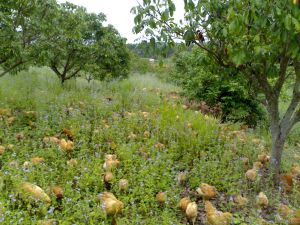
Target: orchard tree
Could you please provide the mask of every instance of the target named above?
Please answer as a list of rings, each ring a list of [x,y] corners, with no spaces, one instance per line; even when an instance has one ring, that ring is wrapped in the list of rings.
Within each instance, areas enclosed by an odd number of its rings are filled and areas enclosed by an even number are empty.
[[[266,101],[266,106],[270,120],[270,129],[272,137],[272,150],[271,161],[275,182],[278,182],[284,144],[289,133],[295,124],[300,122],[300,18],[299,1],[281,0],[276,1],[268,0],[263,1],[257,0],[184,0],[184,18],[177,23],[174,18],[176,7],[172,0],[143,0],[139,5],[133,8],[132,12],[136,14],[134,31],[138,33],[144,31],[153,44],[156,40],[163,41],[169,46],[174,46],[176,40],[181,39],[185,41],[187,45],[194,44],[205,52],[216,66],[236,70],[236,74],[242,74],[257,91],[264,94]],[[284,85],[292,78],[293,91],[288,108],[282,114],[279,105],[279,101]]]
[[[63,85],[66,80],[80,76],[88,77],[88,81],[93,78],[101,78],[111,76],[112,73],[115,76],[125,76],[129,73],[126,69],[129,60],[126,54],[126,43],[113,28],[102,26],[105,19],[105,15],[101,13],[99,14],[87,13],[86,9],[70,3],[64,3],[59,6],[58,11],[52,21],[55,28],[54,32],[50,34],[48,41],[42,49],[44,57],[41,62],[41,65],[46,64],[53,70],[60,80]]]
[[[50,31],[52,24],[49,22],[57,6],[56,0],[24,0],[20,1],[12,0],[0,0],[0,67],[4,70],[0,73],[0,77],[8,73],[14,73],[26,68],[30,65],[34,64],[35,60],[39,57],[39,47],[42,42],[47,40],[42,38],[44,33]]]

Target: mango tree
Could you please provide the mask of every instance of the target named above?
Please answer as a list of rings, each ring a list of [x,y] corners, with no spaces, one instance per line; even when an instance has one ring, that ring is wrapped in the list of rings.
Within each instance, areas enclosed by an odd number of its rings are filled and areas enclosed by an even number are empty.
[[[271,163],[276,182],[279,175],[284,143],[293,126],[300,121],[300,44],[300,18],[299,1],[280,0],[276,1],[267,0],[263,1],[257,0],[223,0],[184,0],[184,18],[176,23],[174,16],[176,6],[172,0],[143,0],[139,5],[133,8],[132,12],[136,14],[134,31],[138,33],[144,31],[152,43],[156,41],[163,41],[169,46],[173,46],[176,40],[183,39],[187,45],[194,44],[204,51],[217,66],[236,70],[238,74],[242,74],[255,89],[264,94],[266,101],[266,106],[270,120],[270,129],[272,137],[272,150]],[[293,90],[288,108],[282,113],[279,107],[279,98],[288,79],[292,79]],[[287,68],[293,68],[292,72]]]

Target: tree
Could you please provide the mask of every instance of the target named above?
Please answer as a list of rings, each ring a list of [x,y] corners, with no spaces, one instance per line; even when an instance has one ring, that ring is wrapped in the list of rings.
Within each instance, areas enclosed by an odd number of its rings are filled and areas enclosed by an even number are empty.
[[[125,40],[121,38],[116,30],[111,27],[104,27],[105,15],[101,13],[97,15],[93,13],[87,13],[85,8],[70,3],[60,4],[57,13],[52,21],[55,28],[54,32],[50,34],[48,40],[43,48],[46,63],[42,60],[41,64],[47,64],[53,70],[60,80],[62,84],[67,80],[81,75],[95,78],[102,78],[112,76],[126,76],[129,72],[125,69],[128,65],[128,57],[126,57],[126,45]]]
[[[39,57],[39,45],[46,40],[42,38],[44,32],[49,32],[51,29],[50,19],[57,5],[55,0],[25,0],[21,1],[9,0],[0,0],[0,54],[0,65],[4,71],[0,75],[0,77],[8,73],[14,73],[28,67],[29,65],[34,64],[35,59]]]
[[[176,7],[172,0],[145,0],[140,4],[131,11],[136,14],[134,31],[138,33],[144,31],[154,42],[154,38],[159,41],[163,41],[173,47],[176,39],[184,39],[187,45],[194,44],[203,50],[217,66],[236,70],[236,73],[242,74],[254,88],[264,94],[267,104],[267,109],[270,120],[270,129],[272,137],[272,150],[271,163],[274,174],[275,181],[279,180],[281,160],[285,141],[293,126],[300,121],[300,111],[299,107],[300,97],[300,48],[299,44],[300,34],[300,18],[299,1],[292,2],[285,0],[274,1],[268,0],[263,1],[239,0],[204,0],[200,1],[190,0],[184,0],[185,19],[177,24],[174,19],[174,14]],[[281,116],[279,108],[279,99],[284,86],[288,79],[293,79],[293,91],[288,109]],[[288,67],[292,67],[294,72],[289,72]]]

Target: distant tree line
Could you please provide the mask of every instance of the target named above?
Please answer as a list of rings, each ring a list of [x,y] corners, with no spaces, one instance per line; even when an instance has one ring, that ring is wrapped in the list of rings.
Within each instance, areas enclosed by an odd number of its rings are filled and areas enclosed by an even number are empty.
[[[160,57],[165,58],[169,58],[174,55],[175,51],[176,51],[176,47],[172,48],[166,46],[162,43],[156,42],[157,43],[153,43],[148,41],[143,41],[139,43],[133,43],[127,44],[128,48],[132,51],[139,56],[143,58],[151,58],[156,59]]]
[[[104,14],[100,14],[88,13],[85,8],[69,3],[59,4],[54,0],[24,0],[20,1],[12,0],[0,0],[0,78],[8,73],[14,74],[31,66],[49,66],[63,83],[67,80],[79,76],[85,76],[89,79],[101,79],[121,77],[127,76],[129,69],[129,52],[126,44],[126,40],[119,35],[118,31],[111,26],[103,26],[106,19]]]

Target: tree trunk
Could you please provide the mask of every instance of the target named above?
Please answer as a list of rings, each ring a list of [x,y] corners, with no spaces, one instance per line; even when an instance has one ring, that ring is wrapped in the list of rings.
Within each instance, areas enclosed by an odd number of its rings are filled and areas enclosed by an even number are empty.
[[[272,137],[272,147],[271,164],[274,182],[275,185],[278,185],[279,183],[281,164],[282,154],[285,141],[285,138],[281,138],[280,136],[276,135],[275,137]],[[273,134],[271,135],[273,136]]]

